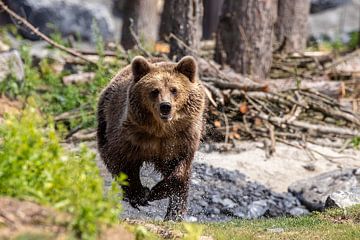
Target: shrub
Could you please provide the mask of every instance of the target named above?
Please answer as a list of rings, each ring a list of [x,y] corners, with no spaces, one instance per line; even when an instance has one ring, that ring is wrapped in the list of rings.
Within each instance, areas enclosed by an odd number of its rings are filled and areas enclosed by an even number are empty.
[[[53,125],[46,122],[35,108],[29,107],[19,116],[8,116],[0,127],[0,195],[6,195],[19,198],[32,200],[42,204],[53,206],[57,209],[68,212],[74,216],[71,226],[76,235],[84,239],[93,239],[99,232],[99,225],[114,223],[118,217],[119,209],[117,184],[113,183],[112,188],[105,194],[103,180],[99,174],[98,168],[94,160],[95,155],[84,146],[77,152],[66,151],[60,144]]]

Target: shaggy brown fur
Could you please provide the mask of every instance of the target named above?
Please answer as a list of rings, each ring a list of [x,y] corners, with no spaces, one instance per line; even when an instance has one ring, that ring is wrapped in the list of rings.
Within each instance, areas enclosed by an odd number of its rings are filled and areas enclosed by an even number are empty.
[[[97,133],[99,150],[102,158],[112,175],[116,176],[121,172],[127,173],[129,186],[124,187],[126,197],[133,206],[146,205],[148,201],[153,201],[169,197],[169,204],[165,219],[170,220],[181,220],[186,211],[188,191],[188,184],[192,161],[199,144],[203,127],[203,115],[205,104],[204,89],[198,79],[196,61],[191,57],[185,57],[177,63],[154,60],[149,62],[142,57],[136,57],[131,64],[118,73],[102,93],[98,105],[98,128]],[[163,179],[150,190],[142,186],[139,175],[140,168],[144,162],[152,163],[157,171],[163,175]]]

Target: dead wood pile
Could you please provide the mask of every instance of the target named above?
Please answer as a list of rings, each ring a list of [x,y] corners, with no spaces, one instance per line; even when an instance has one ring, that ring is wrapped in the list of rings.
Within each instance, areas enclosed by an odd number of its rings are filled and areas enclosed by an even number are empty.
[[[270,153],[275,150],[275,142],[281,142],[291,144],[291,140],[299,140],[304,143],[309,142],[321,145],[343,148],[347,147],[352,138],[360,136],[360,116],[356,111],[355,87],[353,83],[357,81],[354,77],[349,78],[349,72],[344,73],[335,68],[331,69],[329,67],[333,62],[333,56],[327,55],[314,56],[298,55],[293,55],[285,57],[275,56],[271,73],[272,79],[258,83],[238,74],[227,68],[222,68],[213,62],[198,58],[201,78],[207,90],[210,101],[208,112],[208,123],[209,127],[208,136],[213,140],[231,144],[239,140],[245,140],[249,139],[256,140],[267,139]],[[336,80],[331,78],[336,75]]]

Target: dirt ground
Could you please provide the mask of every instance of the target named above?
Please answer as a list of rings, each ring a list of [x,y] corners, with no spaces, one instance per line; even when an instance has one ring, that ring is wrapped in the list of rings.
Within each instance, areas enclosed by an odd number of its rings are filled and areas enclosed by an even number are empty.
[[[312,177],[322,173],[338,169],[351,168],[360,168],[360,150],[349,149],[339,153],[337,149],[308,144],[307,147],[310,151],[293,147],[280,143],[276,143],[276,151],[271,157],[267,159],[263,147],[263,143],[249,142],[240,142],[238,147],[242,150],[237,153],[232,152],[224,153],[213,152],[209,153],[197,152],[196,161],[210,164],[216,167],[220,167],[232,170],[236,169],[248,176],[250,180],[254,180],[259,182],[277,192],[283,192],[287,191],[288,186],[295,181]]]

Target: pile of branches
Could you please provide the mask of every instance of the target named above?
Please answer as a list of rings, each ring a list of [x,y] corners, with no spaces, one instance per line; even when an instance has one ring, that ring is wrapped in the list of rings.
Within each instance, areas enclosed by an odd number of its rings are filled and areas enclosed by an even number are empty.
[[[261,84],[254,82],[230,69],[222,68],[213,62],[200,58],[198,59],[201,78],[206,88],[210,104],[208,114],[208,124],[211,129],[208,133],[208,137],[215,141],[222,141],[230,144],[240,140],[256,140],[267,139],[269,153],[275,151],[276,141],[292,145],[293,140],[340,148],[346,148],[354,137],[360,137],[360,115],[356,113],[350,108],[341,104],[339,100],[344,94],[343,84],[341,82],[331,81],[327,79],[320,81],[314,81],[315,77],[306,79],[302,78],[298,83],[296,78],[290,78],[286,80],[270,80]],[[302,64],[299,60],[296,64]]]

